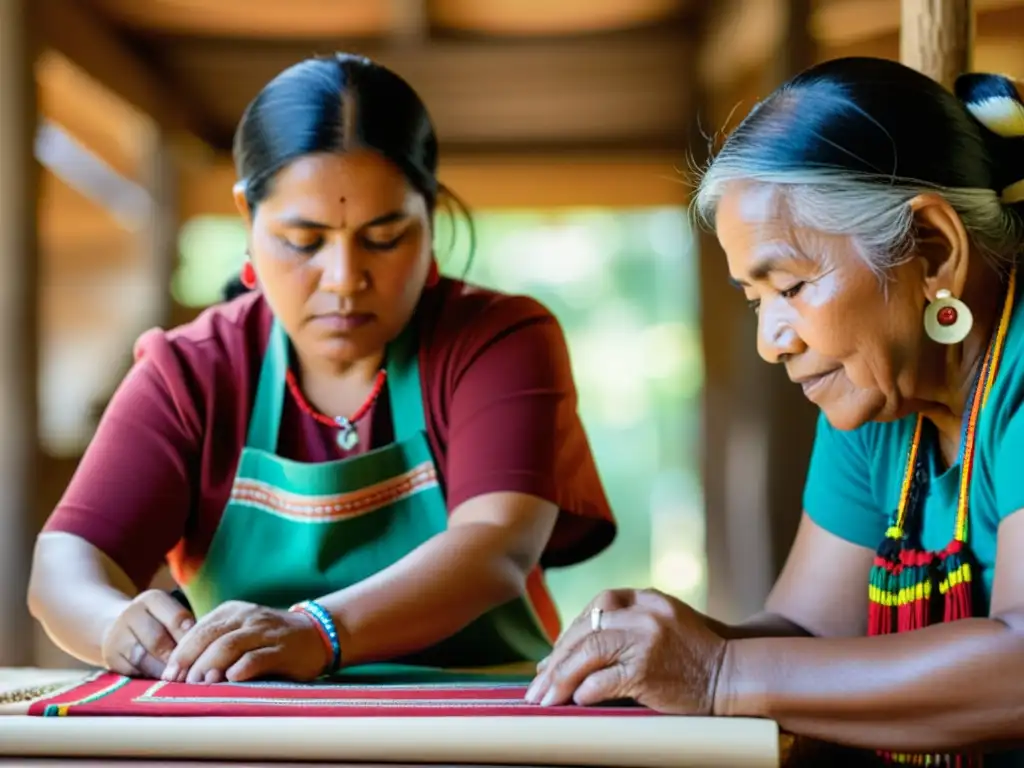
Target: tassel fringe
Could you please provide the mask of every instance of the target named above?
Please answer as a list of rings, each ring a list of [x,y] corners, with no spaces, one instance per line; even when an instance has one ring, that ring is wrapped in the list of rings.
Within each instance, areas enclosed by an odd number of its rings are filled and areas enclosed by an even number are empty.
[[[869,619],[868,634],[872,636],[906,632],[932,625],[973,617],[975,583],[972,578],[975,572],[969,550],[958,540],[953,540],[946,549],[940,552],[903,549],[900,531],[891,529],[877,551],[869,581]],[[981,768],[983,764],[981,756],[962,754],[910,754],[882,751],[877,755],[886,763],[919,766],[942,766],[946,768]]]

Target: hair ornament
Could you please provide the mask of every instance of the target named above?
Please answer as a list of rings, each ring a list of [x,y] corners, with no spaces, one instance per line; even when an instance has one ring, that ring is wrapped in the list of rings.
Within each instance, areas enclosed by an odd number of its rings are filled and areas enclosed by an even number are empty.
[[[982,73],[968,73],[960,76],[956,81],[955,90],[957,96],[971,115],[992,133],[1004,139],[1024,138],[1024,84],[1008,76]],[[1024,178],[1004,187],[999,195],[1004,204],[1024,203]]]

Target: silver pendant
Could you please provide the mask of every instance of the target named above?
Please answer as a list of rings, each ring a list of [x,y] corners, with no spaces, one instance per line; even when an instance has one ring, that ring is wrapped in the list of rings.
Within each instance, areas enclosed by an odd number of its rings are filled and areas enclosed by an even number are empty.
[[[356,428],[348,419],[342,418],[337,418],[336,421],[339,428],[339,432],[336,438],[337,443],[344,451],[350,451],[358,445],[359,441],[358,433]]]

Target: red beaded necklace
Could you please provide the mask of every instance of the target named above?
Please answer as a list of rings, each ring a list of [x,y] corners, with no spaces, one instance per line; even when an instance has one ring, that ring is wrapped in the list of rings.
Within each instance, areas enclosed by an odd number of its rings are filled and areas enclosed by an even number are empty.
[[[330,427],[340,429],[336,439],[338,445],[344,450],[349,451],[356,447],[359,441],[358,433],[355,426],[369,411],[381,391],[386,380],[386,371],[382,369],[376,375],[372,389],[366,400],[349,418],[341,417],[332,418],[320,413],[311,406],[304,396],[299,387],[293,372],[289,369],[286,373],[286,380],[289,390],[299,407],[304,413],[320,423]]]

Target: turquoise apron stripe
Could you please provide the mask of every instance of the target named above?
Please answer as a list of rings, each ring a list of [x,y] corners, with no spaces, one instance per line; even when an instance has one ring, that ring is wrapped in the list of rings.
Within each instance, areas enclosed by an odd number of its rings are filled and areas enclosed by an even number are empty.
[[[275,320],[272,325],[268,340],[268,344],[263,360],[247,436],[246,446],[271,453],[276,453],[277,449],[279,427],[283,410],[286,381],[283,374],[288,368],[288,341],[286,333],[280,323]]]

